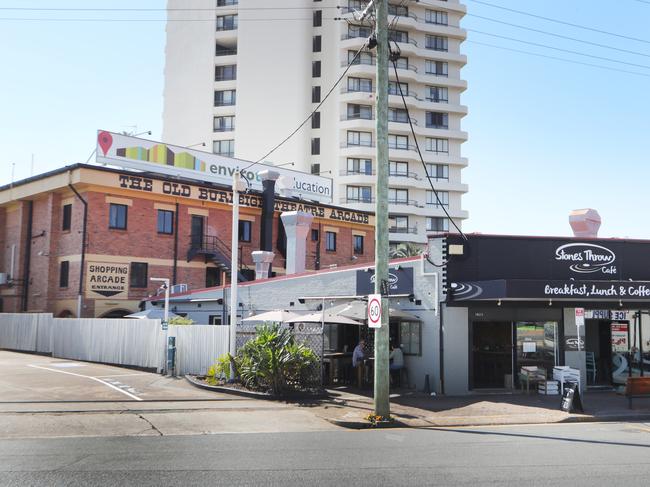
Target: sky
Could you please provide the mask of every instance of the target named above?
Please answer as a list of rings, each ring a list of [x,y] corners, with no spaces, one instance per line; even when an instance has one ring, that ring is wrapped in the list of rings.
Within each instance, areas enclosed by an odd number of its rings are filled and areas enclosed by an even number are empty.
[[[465,232],[530,235],[571,235],[567,214],[574,208],[596,208],[603,219],[600,237],[650,238],[650,158],[645,144],[650,137],[650,31],[650,0],[463,0],[470,14],[461,21],[469,36],[461,50],[469,58],[461,76],[469,82],[461,101],[470,109],[461,126],[470,135],[461,152],[470,161],[462,176],[470,191],[463,197],[463,208],[470,213],[463,226]],[[138,8],[165,9],[165,0],[0,0],[0,185],[15,181],[72,163],[86,161],[94,150],[96,130],[152,132],[151,138],[159,141],[162,128],[162,99],[165,40],[165,10],[142,12],[29,11],[10,8]],[[126,19],[130,21],[43,21],[44,18]],[[505,10],[514,9],[576,25],[571,26]],[[613,36],[576,26],[605,31]],[[503,23],[525,26],[527,30]],[[530,29],[556,34],[551,36]]]

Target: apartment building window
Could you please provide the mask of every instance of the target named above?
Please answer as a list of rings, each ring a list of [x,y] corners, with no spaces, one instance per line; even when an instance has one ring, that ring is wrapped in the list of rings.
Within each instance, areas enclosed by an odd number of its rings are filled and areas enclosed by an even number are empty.
[[[226,6],[238,5],[238,0],[217,0],[217,7]]]
[[[409,137],[402,135],[396,135],[388,134],[388,143],[389,149],[395,149],[408,150],[409,146]]]
[[[221,272],[219,268],[213,267],[206,267],[206,274],[205,283],[206,287],[215,287],[221,285]],[[212,319],[210,324],[213,324]]]
[[[409,199],[408,196],[408,189],[389,188],[388,197],[389,199],[389,203],[394,204],[408,204]]]
[[[319,155],[320,153],[320,138],[312,138],[311,143],[311,154],[314,155]]]
[[[235,128],[235,116],[214,116],[214,132],[222,132],[233,131]]]
[[[239,220],[238,231],[238,240],[241,242],[252,242],[252,222],[245,220]]]
[[[236,101],[236,90],[219,90],[214,93],[214,107],[223,106],[230,106],[235,105]]]
[[[313,25],[314,27],[318,27],[322,26],[322,10],[315,10],[313,13]]]
[[[348,63],[353,65],[357,65],[361,64],[366,65],[374,65],[375,63],[373,56],[367,52],[361,52],[355,59],[356,51],[348,51]]]
[[[426,199],[427,206],[438,208],[442,207],[449,208],[449,191],[437,191],[437,199],[435,192],[431,190],[427,190]]]
[[[395,216],[391,216],[390,219],[393,224],[392,230],[399,232],[407,232],[409,225],[409,220],[408,216],[398,215]]]
[[[404,96],[408,96],[408,83],[403,83],[403,82],[398,84],[396,81],[389,81],[388,90],[389,95],[396,95],[401,96],[399,95],[404,94]],[[401,94],[400,91],[400,87],[401,89]]]
[[[388,14],[390,15],[401,16],[408,16],[408,7],[402,5],[398,5],[388,4]]]
[[[426,138],[426,150],[431,152],[440,153],[444,153],[449,154],[449,140],[441,138]]]
[[[430,49],[437,51],[441,51],[448,52],[448,38],[444,36],[426,35],[425,40],[425,48]]]
[[[388,114],[388,118],[389,122],[408,123],[408,113],[406,109],[396,108],[389,108]]]
[[[71,222],[72,204],[67,204],[63,206],[62,211],[62,231],[67,231],[71,229]]]
[[[111,203],[109,209],[109,229],[121,229],[125,230],[127,227],[127,213],[128,205],[116,204]]]
[[[311,164],[311,174],[315,174],[316,175],[320,174],[320,164],[318,163],[315,163]]]
[[[448,87],[432,86],[428,86],[428,93],[427,100],[438,103],[448,103]]]
[[[169,210],[163,210],[159,209],[157,212],[157,232],[161,234],[173,234],[173,224],[174,212]]]
[[[425,22],[434,24],[443,25],[448,25],[448,16],[447,12],[432,10],[427,9],[425,12]]]
[[[314,53],[316,53],[321,52],[322,44],[322,39],[321,35],[315,35],[317,36],[313,36],[312,49]]]
[[[346,192],[347,202],[359,202],[372,203],[371,186],[346,186]]]
[[[372,120],[372,105],[348,104],[347,107],[347,119],[361,119]]]
[[[372,147],[372,132],[347,131],[347,142],[348,146],[361,146]]]
[[[347,174],[355,174],[372,175],[372,159],[348,158],[347,161]]]
[[[372,79],[350,77],[347,81],[347,90],[350,92],[367,92],[371,93],[373,90],[372,83]]]
[[[398,69],[402,69],[407,70],[409,69],[409,61],[408,57],[400,57],[396,59],[395,64]],[[391,64],[390,68],[391,66],[392,68],[392,62]]]
[[[336,240],[337,234],[334,232],[328,232],[330,231],[326,232],[325,249],[326,251],[330,251],[332,252],[336,251]]]
[[[364,252],[364,236],[360,235],[353,235],[353,254],[358,255],[362,255]]]
[[[140,262],[131,262],[130,269],[130,287],[135,288],[146,288],[148,285],[148,264]]]
[[[235,141],[233,138],[228,140],[213,141],[213,153],[224,156],[229,157],[234,157]]]
[[[448,63],[441,61],[425,60],[425,74],[431,74],[442,77],[448,77]]]
[[[313,113],[311,121],[312,122],[311,127],[312,125],[312,129],[316,129],[320,128],[321,124],[320,126],[321,116],[320,118],[321,113],[317,111]]]
[[[235,55],[237,54],[237,50],[236,46],[234,47],[230,47],[222,45],[216,42],[215,56],[220,56]]]
[[[426,128],[448,129],[448,113],[438,112],[426,112]]]
[[[449,180],[449,166],[445,164],[437,164],[427,163],[426,165],[427,175],[429,178],[437,180]]]
[[[389,40],[390,41],[395,42],[408,43],[409,41],[408,32],[405,31],[389,30],[388,34]]]
[[[373,33],[373,29],[369,26],[355,25],[348,25],[348,38],[354,38],[361,37],[366,38],[370,37]]]
[[[60,261],[59,278],[59,288],[67,288],[69,284],[69,261]]]
[[[447,218],[443,217],[427,217],[426,222],[426,227],[427,231],[440,232],[449,232],[449,222]]]
[[[406,177],[408,176],[408,162],[398,161],[389,161],[389,176]]]
[[[313,61],[312,64],[312,77],[317,78],[321,76],[321,61]]]
[[[215,81],[219,81],[236,80],[237,66],[235,65],[224,65],[222,66],[215,66]]]
[[[236,30],[238,26],[238,15],[234,14],[230,15],[217,16],[217,25],[216,30],[219,31]]]
[[[321,100],[321,87],[319,86],[313,86],[312,89],[312,103],[319,103]]]

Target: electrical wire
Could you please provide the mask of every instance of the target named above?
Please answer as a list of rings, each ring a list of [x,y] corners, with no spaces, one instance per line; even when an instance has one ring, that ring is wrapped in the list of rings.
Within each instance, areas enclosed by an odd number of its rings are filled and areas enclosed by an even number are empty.
[[[492,18],[474,14],[465,14],[468,16],[490,21],[493,22],[518,28],[551,36],[603,48],[612,50],[646,57],[650,57],[650,54],[615,47],[604,44],[597,43],[576,38],[555,33],[507,22]]]
[[[262,10],[313,10],[336,9],[340,9],[340,6],[324,6],[302,7],[240,7],[236,6],[225,6],[213,8],[87,8],[43,7],[0,7],[0,11],[63,11],[70,12],[74,11],[95,12],[153,12],[176,11],[201,11],[218,12],[230,10],[253,10],[257,11]],[[225,7],[233,7],[231,8],[223,8]]]
[[[603,60],[620,64],[647,69],[650,69],[650,65],[646,65],[621,61],[615,59],[599,56],[583,53],[577,51],[559,48],[543,44],[523,40],[506,36],[499,35],[473,29],[466,29],[467,31],[498,38],[512,41],[543,48],[568,53],[600,60]]]
[[[414,129],[408,107],[401,85],[397,68],[396,62],[391,58],[396,80],[406,113],[409,124],[420,160],[427,176],[426,178],[437,200],[438,204],[445,214],[447,218],[458,231],[462,237],[466,242],[468,239],[450,215],[441,200],[431,180],[428,176],[428,173]],[[390,44],[389,49],[390,51]]]
[[[140,19],[118,18],[52,18],[20,17],[0,17],[0,21],[27,21],[50,22],[216,22],[216,18],[204,19],[150,19],[144,18]],[[312,21],[312,18],[266,18],[262,19],[239,19],[237,23],[253,21],[265,22],[282,21]],[[338,20],[335,18],[322,18],[323,21],[328,20]]]
[[[255,165],[260,163],[284,144],[296,134],[305,124],[311,120],[314,115],[320,108],[346,75],[360,54],[366,47],[367,43],[364,43],[357,51],[352,59],[349,61],[347,66],[343,72],[324,97],[303,122],[292,132],[284,139],[263,156],[256,161],[242,169],[240,172],[244,171]]]
[[[543,16],[534,14],[527,12],[506,7],[479,0],[467,0],[476,3],[499,9],[535,18],[541,19],[546,21],[569,26],[585,30],[599,33],[625,39],[650,44],[650,40],[643,39],[607,31],[586,26]]]
[[[560,61],[572,64],[587,66],[615,72],[630,74],[650,78],[650,74],[641,73],[622,69],[604,66],[596,64],[582,62],[574,60],[552,56],[532,52],[518,49],[510,48],[482,42],[469,40],[463,41],[465,42],[499,49],[548,59]]]

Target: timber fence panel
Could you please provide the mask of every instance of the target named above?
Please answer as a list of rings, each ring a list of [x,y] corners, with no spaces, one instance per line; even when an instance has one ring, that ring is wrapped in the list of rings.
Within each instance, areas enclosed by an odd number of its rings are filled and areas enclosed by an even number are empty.
[[[48,352],[49,345],[45,346],[45,340],[49,340],[48,335],[51,331],[52,315],[44,313],[0,313],[0,348],[24,351],[39,351]],[[39,349],[39,343],[41,343],[39,336],[39,331],[43,338],[43,350]]]
[[[170,326],[170,336],[176,336],[176,367],[178,375],[192,374],[203,375],[207,373],[208,368],[214,364],[219,356],[229,351],[229,326],[199,325],[190,325],[188,326]]]

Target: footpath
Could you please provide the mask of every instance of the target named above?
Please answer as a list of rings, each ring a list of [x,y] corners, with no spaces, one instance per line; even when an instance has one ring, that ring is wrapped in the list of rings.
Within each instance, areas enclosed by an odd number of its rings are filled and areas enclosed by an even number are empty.
[[[581,395],[585,413],[567,413],[560,409],[561,396],[549,396],[516,392],[508,394],[491,394],[460,396],[436,396],[410,391],[398,391],[391,395],[391,416],[398,425],[409,427],[437,427],[576,422],[601,421],[650,421],[650,399],[637,399],[633,404],[633,409],[628,409],[628,401],[624,396],[611,391],[588,391]],[[373,412],[373,401],[371,391],[361,391],[341,388],[329,390],[330,398],[315,404],[303,405],[313,409],[314,414],[336,425],[349,428],[363,428],[368,426],[367,416]]]

